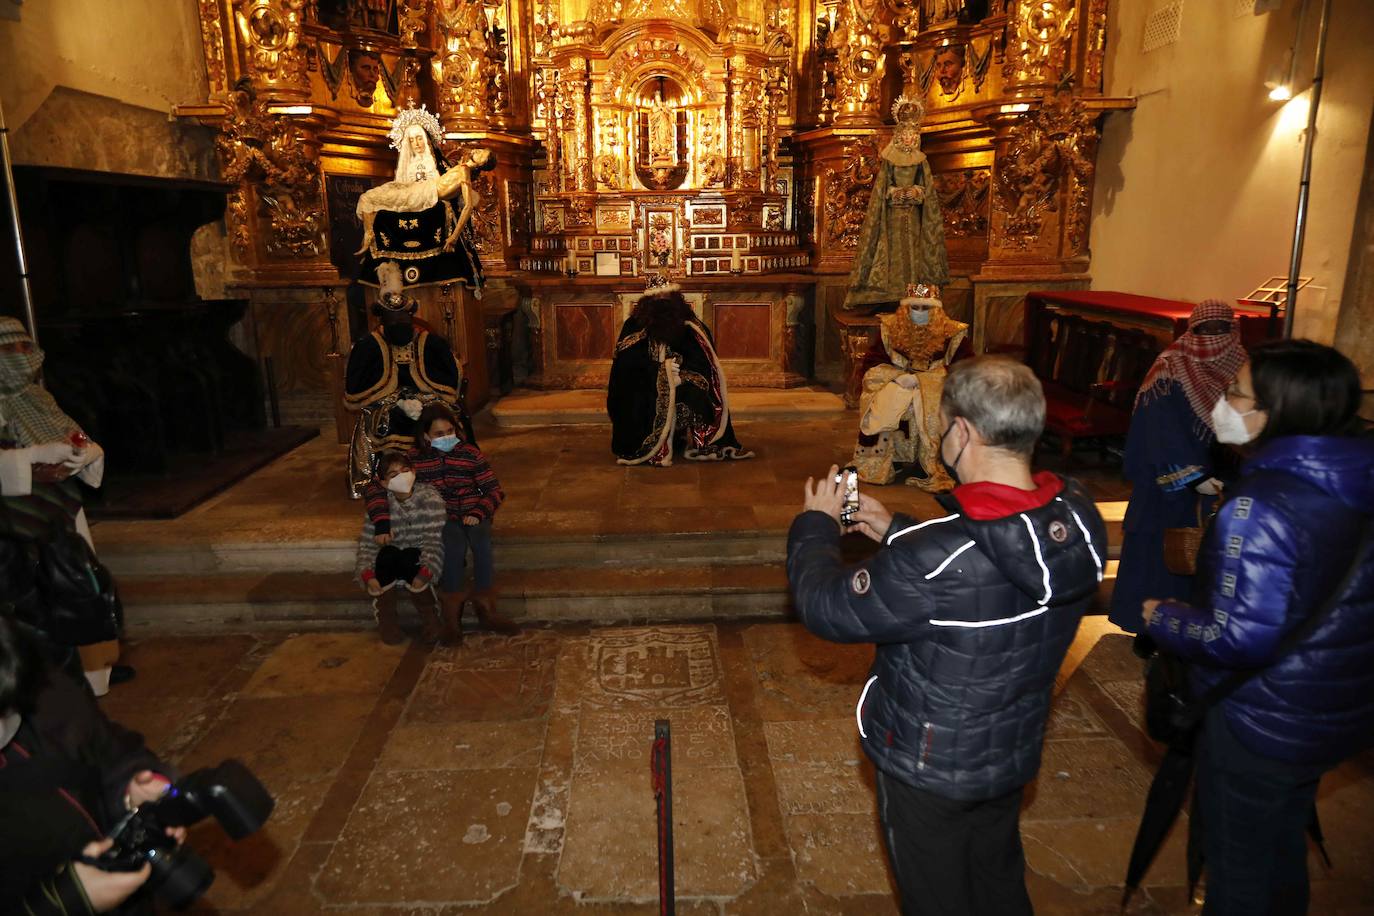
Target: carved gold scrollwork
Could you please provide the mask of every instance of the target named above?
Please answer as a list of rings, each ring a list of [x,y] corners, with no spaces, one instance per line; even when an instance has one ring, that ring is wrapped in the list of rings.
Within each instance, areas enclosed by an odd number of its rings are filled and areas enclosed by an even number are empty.
[[[1008,46],[1003,72],[1008,86],[1057,85],[1068,70],[1068,57],[1073,34],[1075,7],[1073,0],[1015,0],[1012,20],[1009,26]]]
[[[264,86],[282,86],[308,92],[305,50],[301,44],[301,21],[305,0],[238,0],[235,12],[235,21],[247,55],[248,66],[257,83]]]
[[[829,38],[830,47],[835,50],[836,93],[835,97],[836,123],[854,124],[880,120],[880,96],[886,61],[885,50],[891,29],[880,20],[881,9],[878,0],[842,0],[835,30]]]
[[[223,35],[220,28],[218,0],[200,0],[199,11],[208,80],[211,92],[222,91],[226,85],[226,73]]]
[[[1069,182],[1068,238],[1074,254],[1085,249],[1097,137],[1096,114],[1086,110],[1082,102],[1065,89],[1046,98],[1039,110],[1024,117],[1007,152],[999,158],[996,184],[998,208],[1007,216],[1003,232],[1020,245],[1039,234],[1045,213],[1057,211],[1059,192],[1064,183]]]
[[[946,238],[981,237],[987,235],[988,223],[989,193],[991,184],[991,173],[989,168],[981,167],[942,172],[934,175],[934,181],[940,200]]]
[[[845,144],[843,152],[843,163],[840,169],[827,168],[824,173],[824,212],[826,237],[829,245],[843,249],[856,248],[880,160],[876,141],[871,136]]]
[[[252,245],[247,191],[250,187],[270,217],[266,243],[268,253],[304,257],[320,254],[324,224],[318,162],[313,148],[302,142],[299,130],[290,119],[269,115],[266,104],[244,80],[229,96],[231,111],[223,122],[216,143],[225,180],[241,185],[230,200],[233,245],[241,260],[246,260]]]
[[[465,128],[486,128],[489,111],[487,42],[486,23],[481,0],[437,0],[435,21],[438,41],[438,51],[433,62],[435,81],[440,88],[440,108],[446,125]]]
[[[406,48],[416,48],[416,36],[426,30],[426,20],[429,12],[430,0],[400,0],[397,9],[398,25],[402,46]]]

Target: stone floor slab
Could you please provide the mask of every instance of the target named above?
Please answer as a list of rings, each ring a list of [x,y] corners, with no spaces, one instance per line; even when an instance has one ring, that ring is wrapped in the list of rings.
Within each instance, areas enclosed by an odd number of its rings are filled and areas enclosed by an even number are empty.
[[[414,692],[403,718],[405,724],[449,724],[468,721],[524,720],[544,717],[547,712],[552,693],[557,637],[547,631],[527,631],[518,636],[507,638],[488,636],[465,638],[461,648],[435,651]]]
[[[582,704],[604,708],[642,707],[673,708],[724,704],[722,673],[713,626],[667,626],[604,628],[593,631],[588,638],[588,679],[582,690]]]
[[[788,764],[774,763],[774,772],[783,815],[834,814],[876,814],[873,767],[866,761],[850,766],[831,764]]]
[[[243,692],[244,696],[255,698],[306,696],[368,696],[378,693],[391,676],[405,651],[405,646],[386,646],[371,631],[347,633],[310,633],[289,637],[259,666]]]
[[[391,772],[378,775],[364,792],[316,881],[316,891],[328,902],[339,904],[382,903],[452,903],[489,900],[518,881],[523,837],[536,771],[530,768],[461,771]]]
[[[851,715],[864,680],[872,663],[873,649],[872,645],[838,645],[826,642],[794,624],[769,624],[751,625],[743,634],[758,673],[760,714],[764,721],[790,721],[839,718]]]
[[[647,761],[642,769],[605,775],[579,774],[572,784],[566,837],[558,878],[559,886],[576,896],[594,899],[655,900],[658,894],[657,867],[656,810]],[[755,870],[743,782],[738,769],[731,767],[705,767],[673,772],[673,809],[677,892],[683,897],[734,897],[754,880]]]
[[[769,758],[776,764],[793,764],[823,763],[857,766],[864,757],[855,720],[850,718],[815,720],[796,722],[762,722],[767,742]]]
[[[862,814],[805,814],[785,817],[785,825],[794,853],[798,879],[813,885],[823,893],[833,897],[890,893],[891,886],[878,821],[874,813]]]
[[[729,711],[725,704],[672,709],[621,709],[585,708],[580,715],[574,764],[576,772],[591,770],[600,771],[647,766],[654,737],[655,722],[662,718],[670,723],[672,746],[672,762],[675,772],[688,768],[734,766],[737,762]]]
[[[1087,738],[1046,741],[1044,748],[1040,773],[1034,787],[1032,801],[1024,808],[1023,817],[1027,819],[1053,818],[1075,818],[1092,819],[1139,816],[1152,774],[1119,741],[1109,738]]]
[[[183,766],[189,769],[216,764],[231,757],[243,760],[270,790],[298,778],[334,773],[343,764],[353,744],[358,738],[375,702],[374,698],[340,697],[286,697],[269,699],[239,699],[233,702],[209,732],[188,754]]]
[[[464,722],[436,725],[414,724],[399,725],[391,733],[377,766],[380,771],[451,770],[526,768],[538,766],[542,753],[547,725],[545,718],[491,722]]]

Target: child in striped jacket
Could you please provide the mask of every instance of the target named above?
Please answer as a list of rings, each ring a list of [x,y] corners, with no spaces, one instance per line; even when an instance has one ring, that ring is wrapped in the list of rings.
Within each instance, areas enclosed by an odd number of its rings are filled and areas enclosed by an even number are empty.
[[[422,642],[452,644],[456,637],[441,625],[432,581],[442,575],[445,566],[442,534],[447,515],[443,499],[433,486],[418,482],[409,457],[391,449],[380,456],[374,482],[387,509],[387,527],[385,537],[379,536],[373,520],[367,517],[360,534],[355,565],[356,578],[373,599],[373,607],[382,641],[390,646],[400,643],[404,637],[398,622],[397,595],[403,589],[408,592],[420,618]]]
[[[460,641],[462,611],[470,598],[481,626],[508,635],[518,632],[518,626],[494,610],[494,562],[491,536],[492,520],[505,495],[485,456],[475,445],[459,441],[457,420],[447,406],[436,402],[425,406],[418,420],[416,446],[408,454],[419,481],[435,487],[447,507],[447,520],[443,527],[444,571],[438,582],[445,635]],[[390,529],[389,507],[385,492],[376,484],[366,491],[368,513],[379,540],[386,537]],[[472,590],[465,589],[466,556],[471,549],[474,569]]]

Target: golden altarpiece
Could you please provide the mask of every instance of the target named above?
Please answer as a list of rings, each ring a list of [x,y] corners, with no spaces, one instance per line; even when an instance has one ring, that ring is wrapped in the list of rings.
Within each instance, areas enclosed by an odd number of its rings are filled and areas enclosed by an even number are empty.
[[[606,383],[617,331],[651,270],[673,274],[714,334],[732,384],[777,387],[843,379],[876,330],[876,321],[840,308],[895,96],[916,94],[926,105],[923,139],[941,201],[952,276],[944,296],[951,315],[971,323],[979,349],[1016,339],[1026,290],[1087,286],[1089,218],[1100,117],[1132,102],[1101,96],[1107,0],[198,0],[211,96],[177,111],[218,129],[222,174],[233,184],[226,221],[237,285],[252,302],[253,338],[276,366],[284,396],[328,403],[337,390],[341,353],[368,319],[343,293],[361,230],[352,212],[363,189],[390,178],[395,161],[385,135],[398,108],[423,104],[439,116],[450,161],[474,146],[494,150],[500,165],[479,178],[474,230],[489,284],[479,300],[457,287],[421,290],[422,317],[451,337],[468,367],[474,407],[516,377],[534,387],[596,387]]]

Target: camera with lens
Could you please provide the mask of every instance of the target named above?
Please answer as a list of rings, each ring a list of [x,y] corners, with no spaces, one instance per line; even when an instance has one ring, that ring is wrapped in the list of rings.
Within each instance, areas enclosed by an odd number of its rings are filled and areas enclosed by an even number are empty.
[[[148,886],[165,903],[174,909],[184,908],[203,895],[214,879],[214,870],[199,855],[167,834],[167,828],[188,827],[212,815],[232,840],[241,840],[260,829],[273,811],[274,800],[257,778],[240,761],[229,759],[215,767],[198,770],[169,787],[160,798],[143,804],[123,818],[111,832],[112,848],[88,864],[109,871],[138,871],[146,864],[152,865]]]

